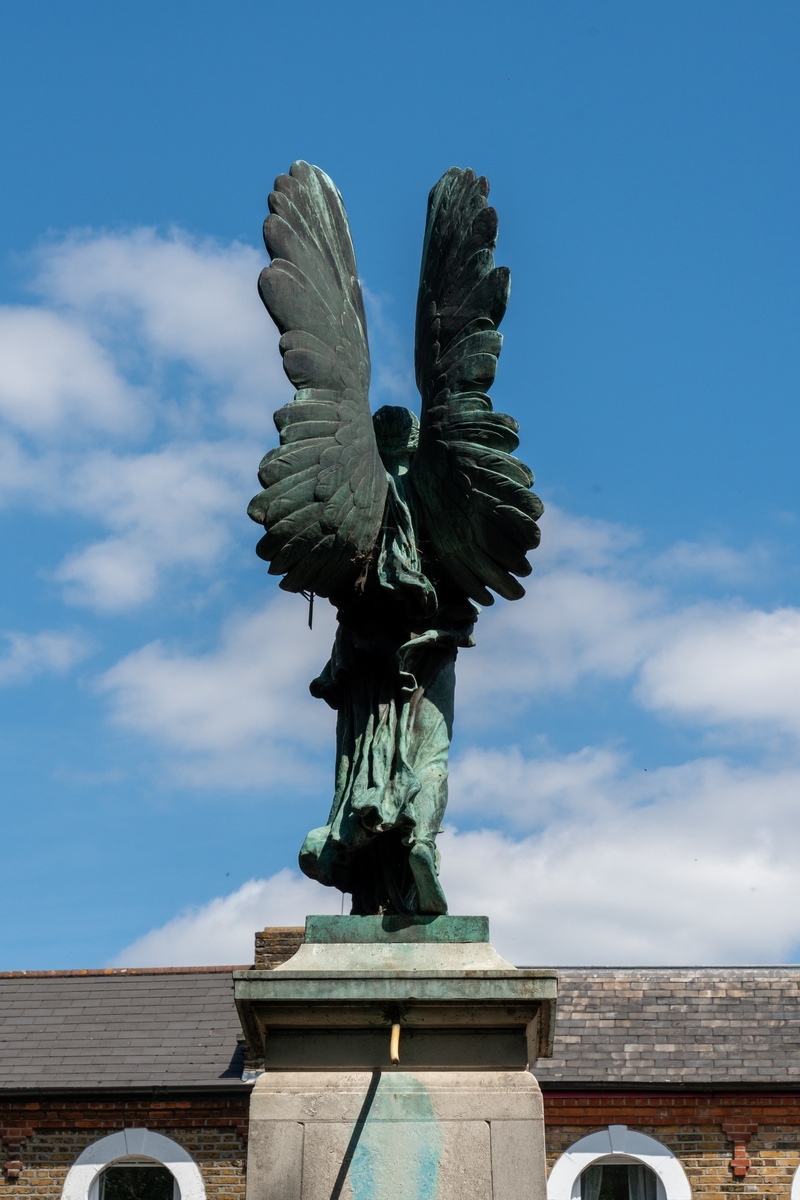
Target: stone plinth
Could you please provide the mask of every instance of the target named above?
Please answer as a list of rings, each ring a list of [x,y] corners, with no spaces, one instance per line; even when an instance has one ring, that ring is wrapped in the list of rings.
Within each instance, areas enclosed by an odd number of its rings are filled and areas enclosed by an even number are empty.
[[[498,955],[489,942],[486,918],[310,917],[306,924],[306,942],[291,959],[271,971],[235,972],[235,997],[253,1058],[263,1056],[265,1070],[257,1080],[251,1102],[247,1200],[510,1200],[545,1200],[542,1095],[528,1067],[551,1047],[557,978],[552,971],[517,970]]]
[[[251,1102],[246,1200],[405,1200],[545,1200],[544,1135],[541,1095],[534,1077],[527,1072],[439,1071],[395,1071],[387,1072],[265,1072],[256,1083]]]

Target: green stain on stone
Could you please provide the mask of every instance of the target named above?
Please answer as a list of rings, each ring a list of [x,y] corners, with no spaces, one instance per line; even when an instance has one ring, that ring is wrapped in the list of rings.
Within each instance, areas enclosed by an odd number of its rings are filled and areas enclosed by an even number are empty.
[[[429,1095],[420,1081],[408,1073],[390,1073],[382,1076],[371,1108],[354,1154],[350,1174],[353,1200],[435,1200],[441,1151],[441,1130],[435,1117]]]

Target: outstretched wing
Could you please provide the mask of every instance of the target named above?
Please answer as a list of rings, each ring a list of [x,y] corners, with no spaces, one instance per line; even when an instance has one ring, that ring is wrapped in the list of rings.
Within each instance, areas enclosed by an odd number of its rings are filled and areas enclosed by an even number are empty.
[[[450,168],[430,193],[416,317],[416,377],[422,399],[419,444],[408,475],[423,513],[427,534],[440,562],[450,579],[476,602],[486,605],[494,602],[488,587],[510,600],[525,594],[516,577],[531,573],[525,552],[538,546],[542,502],[529,490],[534,480],[530,469],[511,454],[518,445],[518,422],[495,411],[486,392],[494,379],[503,337],[496,331],[507,306],[510,284],[509,269],[493,265],[498,221],[495,210],[487,205],[488,183],[470,170]]]
[[[280,586],[288,591],[312,591],[326,597],[355,579],[373,549],[382,519],[387,483],[375,440],[368,399],[370,364],[363,301],[348,222],[339,191],[323,171],[302,161],[294,163],[289,174],[279,176],[269,200],[270,214],[264,223],[264,240],[272,261],[259,278],[260,296],[282,335],[279,345],[286,374],[298,390],[293,400],[274,414],[281,444],[264,457],[258,474],[264,490],[252,500],[247,513],[267,530],[257,547],[258,555],[271,563],[269,573],[285,575]]]

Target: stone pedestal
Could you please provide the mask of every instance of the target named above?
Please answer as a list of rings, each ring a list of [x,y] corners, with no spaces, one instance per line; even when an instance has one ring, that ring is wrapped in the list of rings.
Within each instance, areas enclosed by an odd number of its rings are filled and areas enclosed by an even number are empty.
[[[306,941],[295,956],[274,970],[235,973],[235,995],[252,1057],[263,1055],[264,1071],[257,1079],[251,1100],[247,1200],[545,1200],[545,1178],[542,1102],[538,1084],[528,1069],[539,1055],[550,1053],[557,979],[552,971],[519,971],[499,957],[489,942],[486,918],[311,917],[307,920]]]

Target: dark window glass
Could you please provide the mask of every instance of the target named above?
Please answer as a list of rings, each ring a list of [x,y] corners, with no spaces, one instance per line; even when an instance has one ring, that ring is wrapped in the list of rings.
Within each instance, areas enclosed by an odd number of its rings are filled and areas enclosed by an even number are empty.
[[[605,1163],[591,1166],[581,1175],[581,1200],[657,1200],[657,1177],[651,1169],[643,1165]]]
[[[169,1170],[164,1166],[130,1165],[110,1166],[101,1176],[100,1185],[100,1200],[173,1200],[174,1190],[174,1178]]]

